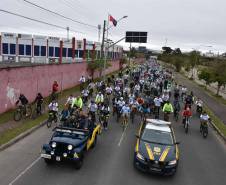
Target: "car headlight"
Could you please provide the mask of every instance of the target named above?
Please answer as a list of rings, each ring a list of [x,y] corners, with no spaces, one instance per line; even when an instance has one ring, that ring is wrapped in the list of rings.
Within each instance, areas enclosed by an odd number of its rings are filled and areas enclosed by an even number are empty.
[[[168,165],[175,165],[177,162],[177,160],[171,160],[173,161],[169,161]]]
[[[73,146],[72,145],[68,145],[67,149],[68,147],[68,150],[72,150]]]
[[[143,156],[138,152],[136,155],[138,159],[145,161],[143,160],[145,160]]]
[[[56,148],[56,142],[52,142],[51,146],[53,147],[51,148]]]

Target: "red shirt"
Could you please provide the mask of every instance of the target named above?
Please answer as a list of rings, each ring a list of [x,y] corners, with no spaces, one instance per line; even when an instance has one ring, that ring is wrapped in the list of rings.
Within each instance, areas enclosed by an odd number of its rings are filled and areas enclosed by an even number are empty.
[[[191,110],[185,110],[184,109],[183,114],[184,117],[188,117],[192,116],[192,114]]]
[[[58,90],[58,84],[56,83],[54,83],[52,87],[52,91],[55,92],[59,91]]]

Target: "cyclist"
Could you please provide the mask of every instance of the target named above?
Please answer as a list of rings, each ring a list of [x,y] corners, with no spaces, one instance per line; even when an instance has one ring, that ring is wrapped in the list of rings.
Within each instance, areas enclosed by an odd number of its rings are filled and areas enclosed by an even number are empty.
[[[104,101],[104,97],[102,93],[100,91],[96,96],[96,97],[95,101],[98,106],[100,106],[100,103],[101,105]]]
[[[126,119],[128,123],[128,121],[129,115],[131,111],[130,108],[128,104],[124,104],[120,112],[122,115],[123,121],[123,123]]]
[[[200,113],[202,113],[203,107],[203,102],[199,97],[195,103],[197,107],[196,106],[196,111]]]
[[[155,112],[155,117],[156,119],[159,118],[159,114],[160,110],[159,112],[162,103],[163,101],[161,97],[159,96],[158,96],[154,98]]]
[[[186,97],[187,92],[187,88],[184,86],[182,86],[181,91],[181,97],[183,102],[185,95]]]
[[[84,91],[83,89],[81,93],[82,95],[83,102],[85,105],[88,100],[89,93],[88,89],[84,89]]]
[[[90,97],[92,97],[94,91],[95,85],[95,84],[96,83],[92,82],[90,84],[89,82],[88,88]]]
[[[81,97],[79,95],[76,99],[75,97],[72,103],[72,107],[76,107],[74,108],[78,109],[82,110],[83,106],[83,102]]]
[[[192,94],[191,94],[187,95],[187,97],[185,99],[185,107],[189,106],[190,109],[191,107],[191,106],[193,103],[193,98]]]
[[[109,86],[111,85],[107,86],[105,92],[106,90],[106,92],[109,97],[112,93],[112,91],[113,91],[111,86]]]
[[[69,111],[71,111],[73,100],[74,102],[74,96],[71,94],[68,98],[65,105],[69,105],[68,106]]]
[[[169,95],[167,91],[165,89],[164,92],[161,98],[162,98],[163,102],[162,106],[163,105],[164,107],[164,105],[168,100],[169,102]]]
[[[20,104],[19,103],[25,108],[26,116],[28,116],[27,111],[27,107],[28,103],[29,103],[27,98],[26,98],[24,94],[20,94],[19,98],[16,102],[16,105]]]
[[[110,107],[106,104],[105,103],[102,107],[100,112],[102,116],[103,120],[103,126],[106,131],[108,128],[108,120],[110,113]]]
[[[169,121],[169,114],[174,112],[172,104],[168,101],[167,100],[163,107],[164,116],[164,120],[167,121]]]
[[[48,105],[49,111],[49,113],[53,113],[54,117],[54,121],[55,120],[57,119],[58,109],[58,104],[56,100],[55,99]]]
[[[142,121],[143,119],[145,122],[146,118],[146,115],[150,113],[150,109],[147,103],[143,103],[145,104],[141,105],[140,109]]]
[[[94,100],[91,100],[91,103],[88,105],[89,115],[91,115],[92,120],[95,122],[96,120],[96,116],[95,115],[97,111],[98,107]]]
[[[82,91],[84,87],[84,85],[86,81],[85,76],[84,78],[83,74],[79,80],[80,84],[80,91]]]
[[[57,81],[54,81],[53,85],[52,86],[52,91],[51,98],[51,102],[53,99],[57,99],[58,98],[57,93],[59,89],[59,85],[58,85]]]
[[[179,113],[181,108],[180,104],[179,99],[174,99],[173,105],[174,109],[174,117],[176,117],[178,113]]]
[[[70,110],[69,112],[68,108],[69,107],[67,103],[64,107],[65,108],[61,111],[61,115],[60,119],[61,123],[62,121],[64,126],[65,124],[63,123],[66,123],[66,122],[70,116]]]
[[[40,94],[42,93],[38,93],[36,97],[34,102],[35,102],[37,106],[36,105],[36,110],[37,114],[41,114],[41,111],[43,110],[41,110],[44,99],[42,95]]]
[[[202,111],[204,112],[200,115],[200,132],[202,132],[203,125],[207,123],[210,119],[210,118],[206,111]]]
[[[185,124],[186,118],[188,118],[189,119],[192,115],[191,109],[188,107],[183,111],[182,115],[183,117],[182,123]]]

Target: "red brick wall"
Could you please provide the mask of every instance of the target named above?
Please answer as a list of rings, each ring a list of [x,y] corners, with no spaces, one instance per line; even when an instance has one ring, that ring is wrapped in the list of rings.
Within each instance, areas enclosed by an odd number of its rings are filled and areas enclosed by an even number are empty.
[[[47,96],[51,93],[51,89],[53,81],[57,81],[61,89],[65,89],[70,88],[78,84],[78,81],[82,75],[86,76],[88,75],[86,63],[74,63],[72,64],[48,65],[16,68],[0,69],[0,113],[4,112],[14,107],[15,107],[15,102],[21,92],[30,100],[28,101],[33,101],[37,93],[38,92],[42,92],[43,96]],[[107,69],[107,73],[113,72],[119,69],[119,61],[111,62],[112,66]],[[98,73],[95,73],[95,77],[98,77]]]

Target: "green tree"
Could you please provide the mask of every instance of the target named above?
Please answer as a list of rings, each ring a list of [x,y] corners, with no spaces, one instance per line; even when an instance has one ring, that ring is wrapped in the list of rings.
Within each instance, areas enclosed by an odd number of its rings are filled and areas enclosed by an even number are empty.
[[[176,67],[176,71],[179,72],[180,72],[183,65],[183,59],[180,57],[174,57],[173,62],[174,66]]]
[[[99,58],[99,59],[92,61],[87,61],[88,64],[87,69],[90,73],[90,74],[92,77],[93,78],[95,72],[98,71],[99,73],[99,77],[101,77],[105,66],[106,69],[111,66],[111,62],[110,64],[109,60],[106,60],[106,65],[105,63],[105,59],[103,58]]]
[[[209,84],[213,82],[213,71],[212,71],[209,69],[205,69],[207,68],[203,69],[199,72],[198,77],[200,80],[204,80],[205,81],[206,89]]]
[[[226,63],[224,62],[217,62],[216,60],[216,63],[213,69],[213,81],[216,82],[217,82],[217,86],[218,86],[217,90],[217,94],[215,95],[219,95],[220,89],[220,88],[226,84]]]

